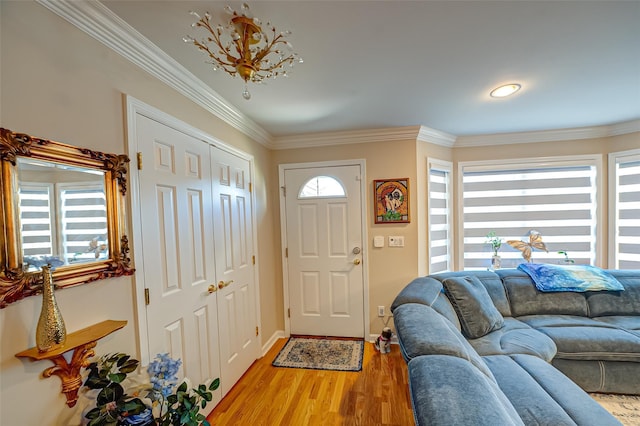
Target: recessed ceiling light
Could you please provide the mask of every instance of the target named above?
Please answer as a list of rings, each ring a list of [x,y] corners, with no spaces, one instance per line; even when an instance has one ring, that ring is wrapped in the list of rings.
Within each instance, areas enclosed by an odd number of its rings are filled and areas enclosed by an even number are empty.
[[[516,92],[521,88],[521,84],[508,84],[499,87],[491,91],[490,94],[491,97],[500,98],[509,96]]]

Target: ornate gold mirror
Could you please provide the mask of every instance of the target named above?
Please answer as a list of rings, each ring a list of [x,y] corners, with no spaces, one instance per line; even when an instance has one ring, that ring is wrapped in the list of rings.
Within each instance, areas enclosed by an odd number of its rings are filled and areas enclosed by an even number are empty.
[[[0,221],[2,228],[0,235],[0,308],[41,291],[42,279],[40,268],[45,263],[55,267],[54,278],[57,287],[67,287],[106,278],[132,274],[134,270],[130,264],[125,214],[126,176],[128,157],[85,149],[0,128]]]

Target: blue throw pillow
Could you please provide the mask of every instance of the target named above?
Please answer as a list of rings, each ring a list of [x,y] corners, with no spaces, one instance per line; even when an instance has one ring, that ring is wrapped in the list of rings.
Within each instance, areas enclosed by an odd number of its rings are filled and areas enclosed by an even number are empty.
[[[522,263],[517,268],[526,273],[531,277],[539,291],[546,292],[552,292],[569,291],[576,292],[599,291],[623,291],[625,287],[611,275],[599,268],[588,265],[562,265]]]
[[[463,334],[467,337],[473,339],[481,337],[495,330],[502,328],[504,324],[504,319],[495,306],[488,292],[480,280],[474,276],[466,277],[454,277],[448,278],[443,281],[443,286],[446,291],[446,294],[458,316]]]

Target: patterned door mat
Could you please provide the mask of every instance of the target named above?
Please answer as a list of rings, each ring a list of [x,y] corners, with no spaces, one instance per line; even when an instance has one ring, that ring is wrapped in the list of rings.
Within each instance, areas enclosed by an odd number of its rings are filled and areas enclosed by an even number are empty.
[[[364,344],[363,340],[349,340],[325,338],[313,338],[291,337],[271,364],[276,367],[345,371],[361,371],[362,367]]]

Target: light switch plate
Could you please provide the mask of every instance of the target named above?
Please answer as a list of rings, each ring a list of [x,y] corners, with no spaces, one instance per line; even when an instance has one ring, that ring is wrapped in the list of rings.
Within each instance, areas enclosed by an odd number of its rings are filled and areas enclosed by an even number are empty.
[[[374,239],[374,247],[376,248],[380,248],[384,247],[384,236],[375,236]]]

